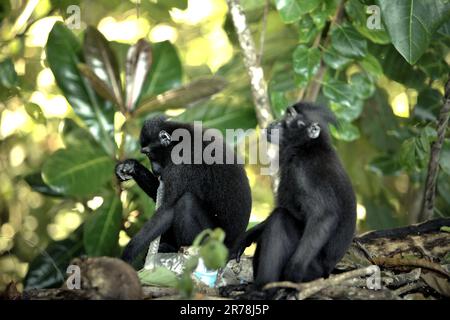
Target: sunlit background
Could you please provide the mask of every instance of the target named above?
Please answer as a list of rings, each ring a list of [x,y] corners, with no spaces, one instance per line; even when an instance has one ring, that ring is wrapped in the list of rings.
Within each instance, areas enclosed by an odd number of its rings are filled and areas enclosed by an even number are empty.
[[[72,201],[61,202],[58,198],[47,197],[33,191],[22,177],[40,168],[46,156],[64,146],[61,136],[61,120],[67,117],[77,119],[70,106],[55,84],[55,79],[47,64],[44,49],[48,35],[54,23],[68,18],[63,9],[70,5],[70,1],[31,0],[27,1],[11,0],[11,14],[0,26],[0,61],[9,56],[13,57],[15,69],[22,82],[18,95],[0,99],[1,124],[0,131],[0,290],[11,281],[19,282],[25,276],[30,261],[42,252],[49,241],[64,239],[85,221],[87,208],[94,210],[100,206],[104,200],[99,194],[86,202]],[[181,58],[186,80],[202,75],[213,74],[232,61],[239,53],[239,48],[232,43],[226,29],[227,7],[224,0],[189,0],[187,10],[171,9],[168,16],[159,17],[143,5],[138,6],[137,0],[113,1],[84,1],[80,2],[81,14],[81,27],[73,32],[80,35],[87,25],[95,25],[108,40],[132,44],[142,37],[154,43],[167,40],[174,44]],[[404,173],[384,179],[372,173],[359,174],[366,169],[370,157],[377,153],[373,147],[366,146],[366,137],[352,143],[338,142],[337,147],[351,176],[358,194],[357,218],[360,232],[376,226],[364,224],[370,210],[359,193],[371,179],[381,181],[369,188],[391,188],[384,199],[391,215],[377,226],[391,226],[407,222],[406,209],[416,201],[411,190],[416,189],[409,175]],[[388,101],[394,115],[400,119],[409,119],[417,102],[418,92],[382,75],[378,80],[378,86],[385,89]],[[269,177],[260,176],[257,166],[248,166],[247,171],[253,194],[252,222],[262,221],[274,206]],[[41,107],[46,119],[46,123],[38,123],[29,116],[25,109],[26,102],[34,102]],[[274,12],[268,19],[273,22],[273,38],[277,37],[278,17]],[[132,211],[124,223],[126,228],[132,224],[138,213]],[[130,238],[121,230],[119,242],[123,247]],[[243,64],[239,64],[241,82],[247,82]],[[180,110],[168,110],[169,116],[177,115]],[[257,1],[247,1],[247,8],[251,9]],[[443,94],[442,84],[433,84]],[[117,113],[116,122],[123,121]],[[356,161],[359,156],[367,160]],[[287,41],[287,46],[291,45],[292,39]],[[30,19],[37,20],[30,25]],[[20,44],[23,37],[24,45]]]

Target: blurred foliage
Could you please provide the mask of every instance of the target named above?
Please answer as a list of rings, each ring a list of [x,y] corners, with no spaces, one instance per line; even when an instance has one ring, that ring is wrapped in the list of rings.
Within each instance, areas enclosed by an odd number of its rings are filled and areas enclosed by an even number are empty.
[[[5,0],[0,2],[0,178],[0,291],[9,281],[23,282],[24,287],[53,287],[61,284],[70,259],[81,254],[119,256],[122,248],[154,211],[154,203],[130,180],[122,192],[117,185],[112,169],[117,159],[132,157],[145,161],[138,151],[138,135],[143,120],[159,113],[184,121],[203,120],[205,125],[223,130],[229,128],[254,129],[257,124],[248,79],[233,26],[224,0],[163,0],[121,1]],[[241,0],[257,45],[269,87],[273,115],[280,118],[288,105],[305,96],[327,105],[336,113],[340,125],[332,128],[335,145],[358,193],[358,231],[391,227],[417,221],[430,146],[436,136],[435,127],[450,63],[450,10],[448,1],[436,0],[419,3],[408,0],[324,0]],[[270,178],[259,175],[258,165],[248,165],[247,170],[253,193],[252,223],[265,217],[273,206]],[[450,207],[450,142],[447,138],[440,162],[436,215],[448,215]],[[202,253],[214,268],[225,258],[217,243],[202,248]],[[67,10],[69,5],[78,5],[81,13],[79,28],[70,29],[73,12]],[[187,296],[192,292],[186,277],[180,285]],[[367,9],[376,4],[381,11]]]

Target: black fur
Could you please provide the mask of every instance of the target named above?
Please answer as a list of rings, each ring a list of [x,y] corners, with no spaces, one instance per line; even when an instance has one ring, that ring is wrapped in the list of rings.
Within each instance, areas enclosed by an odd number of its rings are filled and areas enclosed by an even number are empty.
[[[266,220],[246,233],[235,249],[236,255],[240,256],[245,248],[253,242],[257,242],[257,248],[253,259],[254,273],[254,287],[258,290],[270,282],[286,280],[296,282],[304,282],[328,276],[349,247],[355,232],[356,214],[356,202],[351,183],[332,145],[327,124],[334,121],[334,115],[326,108],[304,103],[298,103],[288,109],[283,119],[270,125],[268,135],[269,142],[271,138],[270,130],[276,128],[280,129],[280,180],[276,200],[276,207]],[[318,128],[320,132],[317,137]]]
[[[162,118],[155,118],[146,121],[141,132],[141,151],[150,158],[153,173],[148,170],[141,164],[133,159],[126,160],[116,165],[116,174],[121,182],[133,178],[137,183],[150,197],[156,201],[156,193],[159,183],[158,177],[164,182],[164,194],[161,205],[156,211],[154,215],[131,240],[124,250],[122,258],[128,262],[132,262],[157,236],[162,235],[159,251],[175,252],[182,246],[191,245],[196,235],[206,228],[222,228],[226,234],[225,243],[230,249],[236,239],[244,233],[248,224],[251,208],[251,195],[248,180],[243,166],[238,164],[174,164],[171,157],[172,150],[177,143],[169,140],[175,129],[184,128],[191,132],[192,160],[194,156],[194,146],[193,141],[194,127],[189,124],[168,121]],[[235,158],[236,154],[220,139],[224,149],[223,158],[225,163],[226,154],[231,154]],[[211,142],[202,142],[202,153],[205,147]]]

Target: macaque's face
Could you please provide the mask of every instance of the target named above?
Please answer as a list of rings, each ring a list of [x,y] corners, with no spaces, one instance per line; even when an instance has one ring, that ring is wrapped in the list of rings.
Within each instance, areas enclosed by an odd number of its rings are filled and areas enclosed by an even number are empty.
[[[318,121],[311,120],[305,113],[297,109],[295,105],[287,109],[282,120],[272,122],[267,129],[267,137],[269,142],[279,141],[280,144],[287,140],[296,145],[300,145],[316,139],[321,135],[321,127]],[[276,134],[278,134],[278,140],[274,139]]]
[[[156,118],[145,121],[141,132],[140,139],[141,149],[141,153],[145,154],[149,159],[151,163],[153,172],[156,174],[161,170],[161,166],[165,163],[166,157],[170,155],[170,147],[172,144],[172,140],[171,135],[172,129],[169,122],[162,118]]]

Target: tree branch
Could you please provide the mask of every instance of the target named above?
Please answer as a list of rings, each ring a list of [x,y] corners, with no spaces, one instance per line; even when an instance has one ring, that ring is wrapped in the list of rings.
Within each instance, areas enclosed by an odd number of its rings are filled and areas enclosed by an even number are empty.
[[[259,61],[258,55],[256,51],[254,42],[243,11],[238,0],[226,0],[230,11],[233,23],[235,27],[241,49],[244,56],[244,61],[248,74],[250,78],[252,94],[258,123],[261,128],[265,128],[274,119],[271,111],[267,89],[267,84],[264,78],[264,73]]]
[[[425,185],[424,196],[421,213],[419,216],[420,221],[431,219],[433,215],[434,206],[435,200],[436,186],[439,168],[439,160],[440,154],[445,137],[450,114],[450,73],[449,78],[446,84],[444,99],[444,104],[440,112],[437,127],[437,140],[432,144],[430,157],[428,165],[428,171]]]
[[[304,283],[295,283],[287,281],[270,283],[265,286],[264,290],[281,287],[286,288],[290,288],[298,290],[297,298],[301,300],[305,299],[315,294],[324,289],[329,287],[336,286],[347,280],[371,275],[380,270],[375,266],[370,266],[363,268],[354,270],[337,275],[331,275],[328,279],[321,278],[310,282]]]
[[[305,100],[315,102],[320,91],[322,84],[322,80],[325,74],[326,66],[322,57],[320,67],[318,71],[306,89],[302,90],[302,96],[304,95]],[[323,47],[326,48],[329,44],[331,40],[330,33],[334,25],[338,24],[342,18],[343,14],[344,5],[345,1],[341,1],[337,8],[335,13],[331,21],[328,31],[327,35],[325,38]],[[322,34],[319,34],[315,40],[313,46],[315,49],[319,46],[322,38]]]

